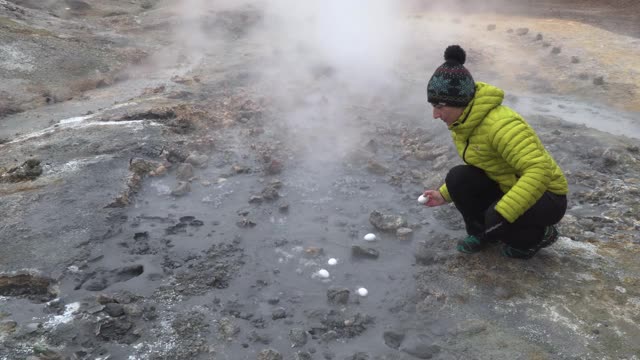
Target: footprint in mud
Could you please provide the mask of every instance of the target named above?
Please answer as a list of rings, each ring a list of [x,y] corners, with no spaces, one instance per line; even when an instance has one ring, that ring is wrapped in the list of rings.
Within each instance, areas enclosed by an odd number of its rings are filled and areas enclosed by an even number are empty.
[[[81,283],[76,286],[76,290],[82,288],[83,288],[89,291],[101,291],[116,283],[124,282],[141,275],[144,271],[144,267],[141,265],[133,265],[117,269],[111,270],[100,269],[87,275]]]

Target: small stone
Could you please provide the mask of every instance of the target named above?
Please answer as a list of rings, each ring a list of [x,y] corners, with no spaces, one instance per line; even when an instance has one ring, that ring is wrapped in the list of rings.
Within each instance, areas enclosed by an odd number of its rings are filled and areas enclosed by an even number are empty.
[[[379,163],[374,160],[369,160],[367,166],[367,170],[371,173],[378,175],[385,175],[389,171],[387,167]]]
[[[578,56],[572,56],[571,59],[571,63],[575,64],[580,63],[580,60]]]
[[[283,308],[278,308],[272,312],[272,319],[274,320],[283,319],[287,317],[287,314],[285,309]]]
[[[296,360],[310,360],[312,359],[312,355],[308,352],[302,351],[298,351],[300,352],[295,353],[294,358]]]
[[[405,337],[406,336],[402,333],[391,331],[387,331],[383,333],[383,338],[386,345],[394,349],[398,349],[402,343]]]
[[[380,255],[378,251],[374,249],[370,248],[365,248],[357,245],[353,245],[355,246],[352,246],[352,257],[356,258],[360,258],[377,259]]]
[[[525,27],[526,28],[519,28],[516,30],[516,34],[520,36],[522,36],[526,35],[529,31],[529,29]]]
[[[1,322],[0,323],[0,334],[5,333],[3,334],[14,333],[17,326],[17,322],[12,320],[5,320]]]
[[[491,24],[487,25],[487,31],[492,31],[496,29],[496,24]]]
[[[540,33],[538,33],[535,38],[536,41],[541,41],[543,39],[543,35]]]
[[[308,258],[316,258],[324,254],[324,249],[319,247],[309,247],[305,249],[304,250],[304,256]]]
[[[430,359],[439,353],[441,349],[438,345],[429,345],[421,343],[413,344],[406,347],[401,350],[411,355],[420,359]]]
[[[596,76],[598,77],[594,77],[593,82],[594,85],[604,85],[604,77],[602,76]]]
[[[124,309],[122,305],[121,304],[113,303],[108,303],[107,305],[106,303],[104,310],[109,316],[114,317],[118,317],[124,315]]]
[[[292,347],[300,347],[304,346],[307,342],[308,336],[305,330],[300,328],[294,328],[290,330],[289,334],[289,338],[292,344]]]
[[[188,194],[191,190],[191,186],[189,182],[184,181],[180,181],[177,186],[176,188],[171,191],[171,195],[179,197]]]
[[[283,358],[281,354],[277,351],[273,349],[265,349],[259,352],[257,356],[257,360],[282,360]]]
[[[334,340],[338,338],[338,334],[336,331],[332,330],[330,330],[323,334],[322,333],[321,340],[325,342],[329,342]]]
[[[551,54],[557,54],[561,53],[561,47],[553,47],[551,51]]]
[[[336,304],[347,304],[349,299],[350,294],[350,290],[346,288],[329,288],[327,291],[327,298],[329,302],[329,303]]]
[[[396,234],[397,238],[401,240],[405,240],[411,237],[413,230],[410,228],[404,228],[404,227],[396,230]]]
[[[191,164],[187,163],[182,163],[178,165],[176,172],[176,177],[178,180],[187,181],[193,178],[194,174],[193,167]]]

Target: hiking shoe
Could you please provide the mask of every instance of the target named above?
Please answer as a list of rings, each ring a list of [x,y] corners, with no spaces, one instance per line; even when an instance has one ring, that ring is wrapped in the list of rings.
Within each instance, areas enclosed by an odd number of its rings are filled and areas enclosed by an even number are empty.
[[[507,257],[519,259],[529,259],[533,257],[538,251],[539,247],[531,249],[517,249],[505,244],[502,246],[501,251],[502,255]]]
[[[465,239],[458,241],[457,250],[463,253],[470,254],[478,252],[482,250],[486,247],[487,243],[488,242],[484,241],[473,235],[468,235]]]
[[[542,241],[540,243],[539,247],[543,248],[551,245],[556,242],[559,236],[559,233],[555,225],[550,225],[552,226],[546,226]]]

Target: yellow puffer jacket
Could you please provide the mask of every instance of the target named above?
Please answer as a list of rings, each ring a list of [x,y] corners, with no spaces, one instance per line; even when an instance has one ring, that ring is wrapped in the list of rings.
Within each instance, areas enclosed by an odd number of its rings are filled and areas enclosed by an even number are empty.
[[[507,107],[501,105],[504,97],[504,91],[487,83],[477,82],[475,96],[458,120],[449,126],[455,144],[459,154],[467,164],[483,169],[490,178],[498,183],[504,195],[494,208],[508,221],[513,222],[535,204],[546,190],[559,195],[568,193],[568,182],[561,170],[552,157],[545,149],[534,130],[527,124],[519,114]],[[439,190],[445,199],[450,203],[451,199],[445,183]]]

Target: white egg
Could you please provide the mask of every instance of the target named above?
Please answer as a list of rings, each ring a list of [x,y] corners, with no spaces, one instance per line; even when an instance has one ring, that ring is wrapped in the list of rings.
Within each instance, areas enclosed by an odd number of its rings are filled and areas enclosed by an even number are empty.
[[[328,261],[328,265],[331,265],[332,266],[337,264],[337,259],[333,258],[330,258]]]
[[[324,269],[320,269],[317,274],[318,274],[319,277],[324,278],[329,278],[330,275],[328,271]]]
[[[371,233],[364,235],[364,240],[368,241],[372,241],[376,240],[376,235],[372,233]]]
[[[362,288],[358,288],[357,291],[358,295],[362,296],[363,297],[364,297],[368,295],[368,290],[366,288],[360,287]]]
[[[422,204],[426,203],[429,199],[429,197],[428,196],[420,195],[419,199],[418,197],[418,202]]]

